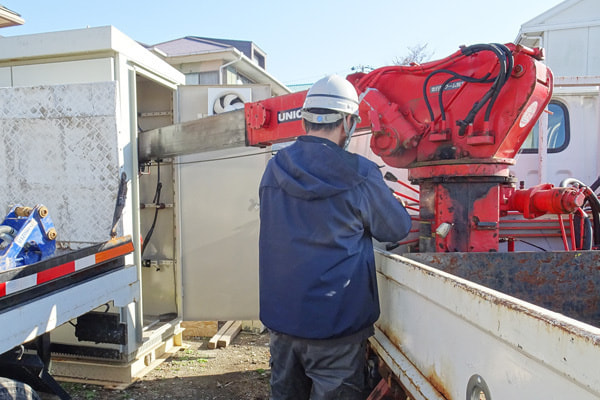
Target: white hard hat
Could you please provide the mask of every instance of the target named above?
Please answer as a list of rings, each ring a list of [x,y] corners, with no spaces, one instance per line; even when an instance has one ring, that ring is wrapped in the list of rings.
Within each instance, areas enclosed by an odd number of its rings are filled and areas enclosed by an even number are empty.
[[[337,75],[331,75],[317,81],[308,91],[303,107],[303,111],[316,108],[331,110],[337,112],[333,114],[340,113],[354,115],[358,116],[359,102],[356,90],[352,84],[347,80]],[[337,118],[333,121],[328,118],[321,114],[320,121],[310,121],[317,123],[325,123],[334,122],[342,117]],[[303,112],[307,116],[311,114]],[[313,119],[309,117],[308,120]]]

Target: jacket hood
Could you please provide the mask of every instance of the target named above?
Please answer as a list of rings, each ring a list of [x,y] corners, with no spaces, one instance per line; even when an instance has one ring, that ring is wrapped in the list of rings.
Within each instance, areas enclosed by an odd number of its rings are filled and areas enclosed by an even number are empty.
[[[358,156],[347,152],[329,140],[311,136],[300,136],[294,144],[283,150],[279,151],[271,161],[272,172],[275,180],[282,190],[294,197],[311,200],[330,197],[346,191],[365,180],[367,171],[359,172],[359,165]]]

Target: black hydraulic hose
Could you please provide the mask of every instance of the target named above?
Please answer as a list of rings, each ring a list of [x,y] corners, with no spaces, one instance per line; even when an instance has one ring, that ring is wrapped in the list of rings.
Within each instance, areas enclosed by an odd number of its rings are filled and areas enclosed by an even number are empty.
[[[117,196],[117,200],[114,212],[111,233],[111,237],[116,237],[117,233],[117,225],[121,217],[123,209],[124,209],[127,195],[127,176],[125,172],[122,172]]]
[[[511,73],[513,66],[514,61],[512,54],[509,49],[505,46],[501,44],[494,44],[490,46],[495,48],[497,47],[500,53],[496,53],[500,62],[500,65],[502,73],[502,77],[498,81],[498,86],[496,87],[488,105],[485,116],[484,121],[489,121],[491,110],[502,88],[506,83]]]
[[[464,134],[464,130],[474,121],[476,115],[487,102],[488,104],[484,118],[484,121],[489,121],[491,110],[500,91],[509,78],[510,74],[509,65],[512,70],[513,63],[511,54],[507,63],[507,55],[510,51],[506,46],[494,44],[480,44],[462,48],[463,54],[468,55],[482,51],[492,51],[496,56],[500,64],[499,72],[494,81],[490,89],[480,100],[474,103],[473,107],[464,120],[456,122],[460,127],[460,134]]]
[[[152,224],[144,239],[142,247],[141,255],[143,255],[147,245],[151,239],[155,226],[157,219],[159,209],[160,201],[160,195],[162,187],[162,184],[160,180],[160,163],[161,162],[157,161],[157,184],[155,194],[153,201],[156,207]]]
[[[506,74],[504,82],[501,84],[505,84],[511,76],[514,64],[514,60],[512,51],[506,46],[505,45],[496,43],[495,45],[499,47],[499,48],[504,54],[508,62],[506,70]]]
[[[600,245],[600,205],[597,196],[595,195],[587,197],[592,211],[592,216],[594,231],[594,245]],[[592,199],[592,201],[589,200]]]
[[[490,75],[489,73],[482,78],[472,78],[454,73],[450,78],[443,82],[440,88],[438,96],[438,104],[439,102],[441,120],[446,121],[445,109],[443,103],[443,93],[448,85],[454,81],[459,81],[461,80],[465,82],[476,83],[489,83],[495,81],[492,79],[488,79]]]
[[[548,250],[542,247],[528,241],[521,239],[515,239],[521,242],[536,248],[544,252],[547,252]]]
[[[588,188],[589,190],[584,191],[584,193],[586,200],[589,204],[592,212],[594,245],[600,245],[600,201],[594,191],[582,182],[574,178],[567,178],[560,182],[559,187],[565,187],[575,185],[581,188]]]
[[[438,100],[440,111],[440,116],[442,121],[445,121],[446,119],[445,111],[443,103],[443,93],[448,84],[449,84],[454,81],[458,81],[460,79],[458,78],[453,76],[444,81],[440,88],[438,96]]]
[[[434,118],[433,107],[432,109],[431,105],[427,96],[427,88],[429,80],[436,74],[443,73],[451,75],[452,80],[461,80],[468,83],[489,83],[493,82],[493,79],[488,79],[490,75],[489,73],[481,78],[474,78],[459,74],[453,71],[445,69],[441,69],[432,72],[428,75],[424,82],[423,87],[423,92],[424,100],[428,109],[430,116],[430,118],[433,122]],[[440,100],[443,92],[444,87],[440,87],[440,92],[439,96]]]
[[[593,234],[592,224],[589,218],[584,214],[575,214],[573,219],[574,223],[574,228],[579,226],[579,231],[576,231],[577,233],[575,237],[576,249],[585,250],[592,250]],[[583,226],[583,235],[580,235],[582,224]]]
[[[480,51],[490,51],[494,53],[498,59],[500,65],[498,74],[494,78],[490,78],[490,72],[481,78],[474,78],[458,74],[456,72],[444,69],[434,71],[428,75],[423,85],[423,96],[432,122],[435,118],[432,107],[427,96],[427,89],[429,81],[433,76],[439,73],[445,73],[451,75],[441,86],[439,91],[438,98],[441,119],[445,120],[445,111],[442,98],[445,89],[449,83],[456,80],[460,80],[471,83],[493,83],[491,87],[481,99],[473,104],[473,107],[467,115],[464,120],[456,122],[461,127],[460,134],[464,134],[464,129],[473,122],[476,115],[486,103],[488,104],[485,112],[484,121],[489,121],[492,108],[502,88],[510,76],[514,63],[512,52],[505,45],[499,44],[480,44],[461,48],[463,55],[468,56]]]
[[[590,185],[590,189],[595,192],[600,186],[600,176]]]
[[[590,201],[590,196],[585,196],[589,203],[592,213],[594,245],[600,244],[600,204],[598,204],[598,198],[594,195],[595,201]]]
[[[492,45],[477,45],[473,46],[469,46],[476,52],[487,50],[493,52],[499,60],[500,64],[499,72],[490,88],[483,97],[483,98],[476,102],[471,110],[461,124],[463,127],[472,123],[476,115],[481,109],[493,96],[499,89],[498,87],[500,82],[505,82],[505,67],[506,69],[505,61],[502,54]],[[490,108],[488,103],[488,108],[485,115],[484,121],[488,121]]]

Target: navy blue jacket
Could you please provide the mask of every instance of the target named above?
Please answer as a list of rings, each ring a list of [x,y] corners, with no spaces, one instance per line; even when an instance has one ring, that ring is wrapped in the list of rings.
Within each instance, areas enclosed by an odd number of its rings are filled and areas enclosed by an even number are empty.
[[[376,164],[361,156],[347,152],[329,140],[311,136],[302,136],[292,145],[280,151],[269,162],[260,185],[260,230],[259,253],[260,318],[264,325],[274,331],[302,338],[313,339],[337,338],[351,335],[371,326],[380,315],[373,250],[372,237],[383,242],[399,241],[407,235],[411,226],[410,216],[387,187]]]

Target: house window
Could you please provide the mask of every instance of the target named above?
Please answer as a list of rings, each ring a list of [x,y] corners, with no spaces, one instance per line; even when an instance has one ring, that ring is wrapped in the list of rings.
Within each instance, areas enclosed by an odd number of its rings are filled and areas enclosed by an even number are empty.
[[[261,54],[257,53],[259,52],[254,51],[253,53],[253,57],[252,58],[254,62],[262,68],[265,69],[265,57]]]
[[[570,125],[568,112],[565,105],[557,101],[552,100],[547,107],[550,112],[548,116],[547,153],[557,153],[563,151],[568,146],[570,139]],[[539,121],[538,121],[523,144],[520,151],[521,153],[530,154],[538,153]]]
[[[207,71],[209,72],[191,73],[185,74],[186,82],[187,85],[219,85],[219,71]]]
[[[197,85],[198,83],[198,74],[196,73],[187,73],[189,74],[185,74],[185,84],[188,85]]]
[[[202,72],[198,73],[199,77],[199,84],[204,85],[217,85],[220,83],[219,80],[219,71],[210,71],[206,72]]]
[[[238,71],[238,83],[245,84],[253,84],[254,82],[245,76],[241,74]]]

